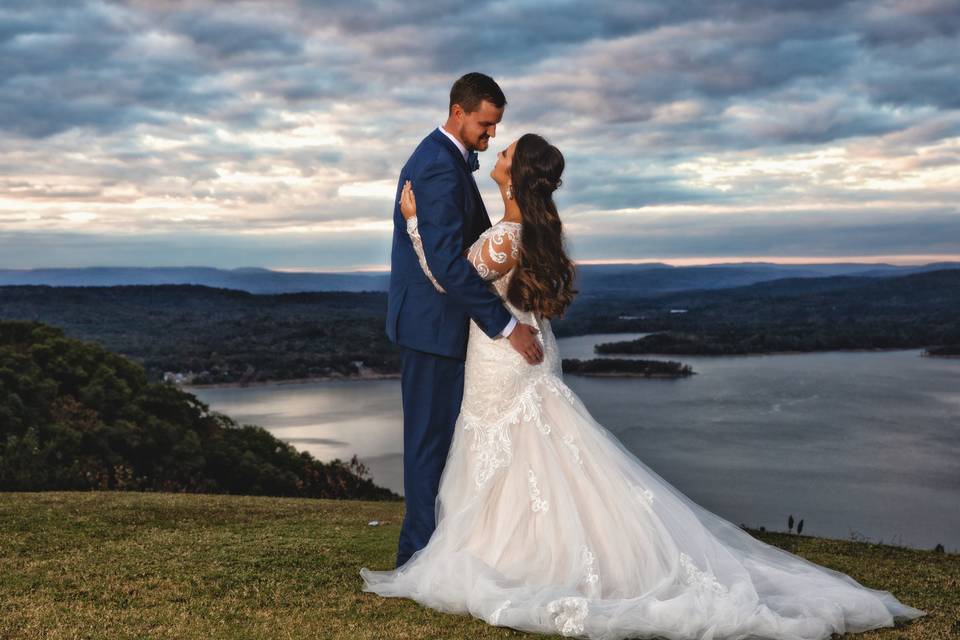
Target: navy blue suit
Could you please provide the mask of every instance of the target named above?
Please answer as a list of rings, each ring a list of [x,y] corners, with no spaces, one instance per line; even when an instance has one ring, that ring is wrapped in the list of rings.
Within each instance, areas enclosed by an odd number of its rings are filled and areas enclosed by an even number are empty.
[[[406,511],[399,539],[396,566],[404,564],[412,554],[425,546],[435,528],[436,497],[463,394],[464,364],[471,317],[488,337],[497,338],[512,317],[490,285],[481,278],[462,254],[491,224],[471,172],[456,145],[437,129],[420,142],[402,169],[396,191],[386,334],[401,350],[401,386],[404,428],[404,487]],[[446,293],[438,292],[420,267],[398,203],[404,182],[411,179],[417,206],[418,227],[428,267]]]

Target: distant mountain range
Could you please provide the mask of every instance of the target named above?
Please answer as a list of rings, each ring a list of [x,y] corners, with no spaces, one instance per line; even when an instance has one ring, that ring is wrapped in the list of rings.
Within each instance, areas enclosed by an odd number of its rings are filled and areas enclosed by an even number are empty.
[[[230,269],[196,266],[181,267],[115,267],[47,268],[19,270],[0,269],[0,285],[100,286],[135,285],[189,284],[246,291],[255,294],[294,293],[316,291],[387,291],[389,283],[389,272],[355,272],[335,273],[285,272],[253,267]]]
[[[586,295],[578,295],[564,317],[550,321],[556,336],[627,332],[665,334],[636,345],[620,346],[618,353],[668,353],[709,355],[879,348],[913,348],[950,347],[942,355],[954,353],[960,346],[960,267],[939,269],[895,268],[885,277],[866,275],[797,276],[805,271],[769,265],[739,267],[632,267],[642,284],[632,289],[623,265],[587,267]],[[0,285],[0,319],[38,321],[61,327],[69,337],[100,343],[143,364],[151,381],[167,377],[194,382],[247,382],[321,377],[376,377],[399,372],[399,350],[387,340],[384,330],[387,297],[384,292],[318,291],[266,294],[194,284],[155,284],[103,286]],[[769,278],[773,273],[783,276],[740,286],[727,286],[735,277]],[[672,287],[676,290],[651,293],[649,289]]]
[[[196,266],[180,267],[104,267],[17,269],[0,269],[0,285],[99,286],[130,285],[189,284],[239,290],[257,294],[272,294],[323,291],[387,291],[389,284],[389,272],[285,272],[256,267],[230,269]],[[885,277],[960,267],[960,262],[943,262],[917,266],[900,266],[882,263],[871,264],[849,263],[786,265],[760,262],[677,267],[661,263],[592,265],[579,265],[577,286],[582,293],[599,294],[626,292],[651,295],[695,289],[724,289],[784,278],[817,278],[841,275],[873,277]]]

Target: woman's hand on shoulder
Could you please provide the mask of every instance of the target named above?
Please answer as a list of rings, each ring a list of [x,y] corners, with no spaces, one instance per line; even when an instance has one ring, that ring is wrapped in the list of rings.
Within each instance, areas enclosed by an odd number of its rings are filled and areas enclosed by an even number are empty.
[[[400,199],[400,208],[404,219],[408,219],[416,215],[416,204],[411,181],[407,180],[404,185]]]

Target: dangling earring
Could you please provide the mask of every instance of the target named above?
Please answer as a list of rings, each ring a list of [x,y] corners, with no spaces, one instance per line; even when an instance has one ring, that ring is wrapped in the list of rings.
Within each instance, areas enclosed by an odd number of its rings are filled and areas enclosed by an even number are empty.
[[[506,191],[506,195],[508,199],[513,200],[512,185],[508,184]]]

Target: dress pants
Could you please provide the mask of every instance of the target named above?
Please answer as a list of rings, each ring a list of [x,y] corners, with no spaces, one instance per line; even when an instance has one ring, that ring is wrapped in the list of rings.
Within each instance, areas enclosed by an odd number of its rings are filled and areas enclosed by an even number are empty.
[[[405,514],[399,537],[396,566],[401,566],[417,551],[426,545],[436,526],[436,501],[440,479],[446,460],[462,402],[464,379],[464,360],[416,350],[401,346],[401,387],[404,431],[403,456]]]

